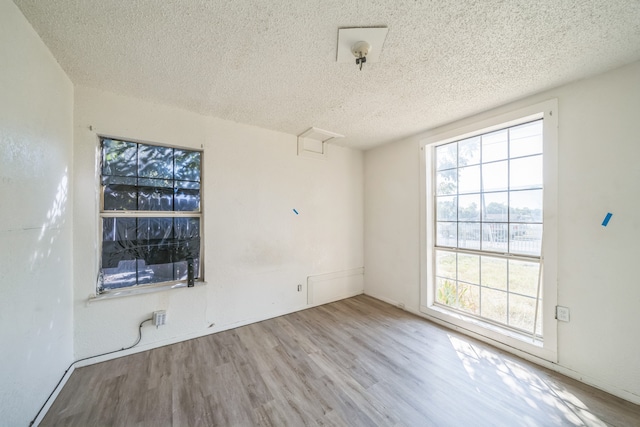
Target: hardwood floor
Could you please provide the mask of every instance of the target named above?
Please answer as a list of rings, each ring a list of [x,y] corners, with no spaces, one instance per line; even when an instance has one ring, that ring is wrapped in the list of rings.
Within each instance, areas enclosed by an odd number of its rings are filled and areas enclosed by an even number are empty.
[[[344,426],[640,426],[640,407],[502,352],[477,341],[440,327],[375,299],[363,295],[338,302],[227,331],[78,369],[73,374],[43,420],[41,426],[292,426],[315,425]]]

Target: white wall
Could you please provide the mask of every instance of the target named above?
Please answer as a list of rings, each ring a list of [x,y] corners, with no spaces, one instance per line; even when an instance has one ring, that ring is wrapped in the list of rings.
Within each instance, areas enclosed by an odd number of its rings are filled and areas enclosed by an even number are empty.
[[[297,140],[294,136],[203,116],[177,109],[83,87],[75,87],[75,223],[74,257],[75,265],[75,350],[78,358],[127,346],[136,339],[138,323],[156,310],[167,309],[168,324],[158,329],[149,326],[145,328],[140,348],[147,348],[213,332],[307,307],[306,276],[355,269],[363,266],[363,153],[330,145],[326,160],[297,157]],[[98,222],[96,164],[97,135],[109,135],[138,140],[204,149],[205,268],[208,285],[88,303],[88,296],[96,291]],[[303,292],[297,292],[297,284],[303,284]]]
[[[559,101],[559,184],[558,303],[571,309],[571,322],[558,324],[558,342],[559,370],[640,404],[640,341],[636,330],[640,319],[640,271],[636,269],[640,228],[640,62],[556,89],[425,133],[412,138],[365,152],[365,293],[392,302],[405,304],[407,309],[417,312],[419,305],[419,140],[430,136],[534,103],[557,97]],[[608,211],[614,214],[607,228],[600,225]]]
[[[73,89],[72,84],[25,18],[11,1],[0,0],[0,180],[0,425],[28,425],[72,360],[73,333],[72,302],[72,217],[70,179],[72,171]]]

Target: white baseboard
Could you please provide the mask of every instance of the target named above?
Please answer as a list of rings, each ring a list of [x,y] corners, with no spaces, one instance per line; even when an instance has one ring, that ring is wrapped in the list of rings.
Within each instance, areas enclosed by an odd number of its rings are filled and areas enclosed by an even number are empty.
[[[34,419],[33,426],[38,426],[43,419],[46,415],[48,411],[53,404],[75,369],[75,365],[71,365],[69,369],[64,375],[60,382],[48,399],[37,417]]]
[[[407,307],[397,301],[381,296],[376,295],[365,291],[366,295],[382,301],[440,325],[474,338],[491,345],[499,349],[546,368],[616,396],[635,404],[640,405],[640,396],[607,383],[601,380],[571,369],[560,364],[553,363],[499,342],[479,334],[427,315],[415,309]]]

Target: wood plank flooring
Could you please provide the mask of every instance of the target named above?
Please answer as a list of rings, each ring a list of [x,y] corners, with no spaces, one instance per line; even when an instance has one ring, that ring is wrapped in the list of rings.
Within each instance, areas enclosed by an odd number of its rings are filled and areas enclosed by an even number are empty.
[[[266,321],[78,369],[72,375],[42,422],[42,426],[485,426],[640,426],[640,407],[509,355],[477,341],[440,327],[375,299],[363,295]]]

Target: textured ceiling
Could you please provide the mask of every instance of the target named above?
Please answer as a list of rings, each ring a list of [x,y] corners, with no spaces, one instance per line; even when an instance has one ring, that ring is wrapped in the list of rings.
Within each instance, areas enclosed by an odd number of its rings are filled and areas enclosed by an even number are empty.
[[[181,107],[195,112],[299,135],[311,125],[345,135],[338,145],[364,149],[396,140],[542,90],[598,73],[640,59],[640,0],[483,0],[469,1],[441,0],[361,0],[348,2],[333,0],[219,0],[14,0],[75,84],[87,86]],[[357,26],[386,26],[390,29],[378,63],[366,64],[361,72],[354,63],[336,63],[337,28]]]

